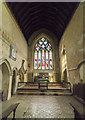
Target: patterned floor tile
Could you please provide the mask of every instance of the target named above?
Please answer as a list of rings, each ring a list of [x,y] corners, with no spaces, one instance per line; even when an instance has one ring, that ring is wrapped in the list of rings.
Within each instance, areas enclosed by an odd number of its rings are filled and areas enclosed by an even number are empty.
[[[46,96],[40,95],[42,96],[37,95],[39,96],[34,95],[32,96],[33,95],[25,96],[26,95],[22,96],[23,95],[19,96],[15,95],[17,96],[13,96],[9,101],[3,102],[3,109],[4,109],[8,108],[6,107],[13,103],[20,102],[20,104],[18,108],[17,109],[16,114],[16,118],[74,118],[74,113],[72,107],[68,104],[72,102],[73,103],[77,104],[78,102],[71,96],[65,97],[67,96]],[[11,114],[9,117],[11,118]]]

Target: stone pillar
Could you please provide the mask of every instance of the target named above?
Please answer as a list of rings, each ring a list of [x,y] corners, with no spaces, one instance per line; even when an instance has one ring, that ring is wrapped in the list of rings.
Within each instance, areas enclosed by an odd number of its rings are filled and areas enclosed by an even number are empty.
[[[26,72],[24,75],[24,82],[27,82],[28,80],[28,74]]]
[[[15,93],[16,94],[18,86],[19,79],[19,75],[17,75],[16,78],[15,90],[14,94]]]
[[[0,120],[1,120],[2,116],[2,96],[3,98],[2,93],[2,66],[0,64]]]
[[[0,65],[0,90],[2,90],[2,65]]]
[[[54,82],[53,75],[52,71],[50,74],[49,72],[49,80],[50,82]]]
[[[54,72],[53,75],[53,79],[54,81],[52,82],[57,82],[58,80],[58,76],[56,72]]]
[[[7,97],[8,101],[11,97],[11,93],[12,83],[12,73],[10,76],[9,84],[8,95],[8,99]]]

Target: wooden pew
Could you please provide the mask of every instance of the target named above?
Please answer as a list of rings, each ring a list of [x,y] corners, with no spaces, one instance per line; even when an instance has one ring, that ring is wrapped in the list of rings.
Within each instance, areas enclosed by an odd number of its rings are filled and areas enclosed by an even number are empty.
[[[75,119],[76,120],[85,120],[85,106],[82,107],[82,110],[81,108],[77,106],[72,104],[71,102],[70,104],[72,107],[74,111]]]
[[[85,102],[85,83],[77,83],[79,84],[74,84],[73,87],[73,95],[75,95],[80,98],[84,100]]]
[[[17,104],[13,104],[8,107],[3,113],[2,111],[2,119],[0,120],[7,120],[8,116],[13,112],[13,120],[15,120],[15,113],[17,108],[20,103],[15,103]]]
[[[0,90],[0,101],[3,101],[3,90]]]

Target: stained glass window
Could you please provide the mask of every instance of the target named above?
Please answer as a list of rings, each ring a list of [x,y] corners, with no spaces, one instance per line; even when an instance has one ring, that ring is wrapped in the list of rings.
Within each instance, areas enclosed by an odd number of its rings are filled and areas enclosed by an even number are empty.
[[[49,69],[49,60],[48,55],[48,51],[46,51],[46,69]]]
[[[52,52],[50,50],[49,55],[49,59],[50,65],[50,69],[52,69],[52,65],[53,67],[52,62]]]
[[[39,51],[38,56],[38,69],[41,69],[41,51]]]
[[[49,70],[53,69],[53,52],[52,47],[48,40],[47,39],[43,37],[42,39],[41,37],[35,45],[34,50],[34,69],[39,69],[46,70],[44,69]]]
[[[34,58],[35,56],[34,65],[34,69],[37,69],[37,51],[35,51]]]

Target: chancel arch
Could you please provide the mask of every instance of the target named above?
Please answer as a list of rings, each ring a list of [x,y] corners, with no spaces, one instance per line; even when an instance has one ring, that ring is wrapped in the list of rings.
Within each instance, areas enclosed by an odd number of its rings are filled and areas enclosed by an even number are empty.
[[[55,72],[58,67],[55,66],[57,66],[59,61],[58,60],[58,48],[56,46],[57,43],[54,42],[54,37],[52,37],[45,33],[42,33],[34,37],[32,44],[30,46],[30,42],[29,45],[29,51],[31,51],[31,53],[29,53],[29,61],[30,61],[29,63],[30,67],[29,69],[30,73],[28,74],[33,73],[33,80],[36,81],[34,80],[38,77],[45,77],[49,78],[50,82],[54,82],[58,79],[57,75],[58,76],[59,69],[58,68],[57,73]],[[56,60],[57,58],[57,62],[55,62]],[[31,62],[30,60],[31,58]],[[54,54],[55,53],[57,54]],[[29,76],[30,78],[30,75]]]

